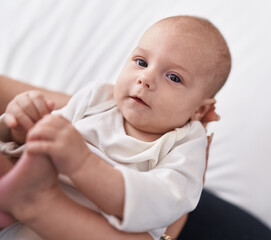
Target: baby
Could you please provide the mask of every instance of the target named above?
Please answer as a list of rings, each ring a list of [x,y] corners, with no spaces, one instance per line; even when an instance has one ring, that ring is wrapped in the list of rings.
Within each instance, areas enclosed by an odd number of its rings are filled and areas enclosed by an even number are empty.
[[[72,199],[82,205],[95,210],[106,218],[109,223],[122,232],[148,232],[153,239],[159,239],[168,225],[196,207],[202,190],[207,140],[205,130],[200,122],[215,104],[214,96],[224,84],[230,71],[231,63],[230,52],[222,35],[208,20],[187,16],[177,16],[164,19],[154,24],[145,32],[125,64],[115,85],[107,83],[92,83],[74,95],[66,107],[49,115],[53,107],[53,103],[45,99],[40,92],[27,92],[20,95],[10,103],[3,118],[5,125],[11,129],[10,139],[20,144],[26,141],[24,154],[15,166],[0,181],[0,194],[5,197],[0,200],[0,209],[9,213],[29,226],[43,237],[48,237],[42,227],[54,220],[55,216],[59,216],[60,211],[50,211],[54,197],[63,193],[56,185],[56,170],[60,175],[62,190]],[[47,214],[47,221],[29,221],[29,211],[18,211],[18,205],[27,210],[31,207],[31,217],[45,219]],[[69,219],[69,211],[62,211],[62,219]],[[46,189],[46,198],[51,200],[44,201],[45,194],[36,194],[43,191],[39,188]],[[68,210],[77,209],[77,205],[71,205]],[[14,198],[14,191],[18,198],[12,202],[10,198]],[[40,208],[48,210],[38,215]],[[57,239],[57,235],[54,231],[52,239]],[[14,152],[9,150],[5,154]]]

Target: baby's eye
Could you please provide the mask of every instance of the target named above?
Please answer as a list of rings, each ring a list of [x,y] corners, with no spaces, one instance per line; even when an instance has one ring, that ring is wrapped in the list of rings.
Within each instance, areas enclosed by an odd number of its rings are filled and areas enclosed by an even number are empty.
[[[182,82],[181,78],[174,74],[168,74],[167,77],[172,81],[178,83],[182,83]]]
[[[148,66],[147,62],[142,59],[138,59],[137,61],[136,59],[136,62],[139,66],[144,67],[148,67]]]

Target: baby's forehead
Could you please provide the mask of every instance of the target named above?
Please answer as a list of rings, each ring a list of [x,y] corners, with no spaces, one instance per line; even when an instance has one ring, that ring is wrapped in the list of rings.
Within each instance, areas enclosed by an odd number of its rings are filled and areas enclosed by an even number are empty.
[[[205,35],[204,32],[206,30],[202,23],[198,23],[198,20],[193,19],[188,19],[181,17],[179,18],[167,18],[157,22],[150,27],[151,30],[151,28],[155,29],[156,28],[164,30],[172,31],[176,34],[182,34],[201,35],[202,33],[202,37]]]
[[[163,19],[159,21],[152,25],[149,29],[154,31],[160,29],[162,34],[164,31],[173,33],[176,37],[180,36],[185,35],[189,37],[197,38],[202,41],[207,43],[211,41],[212,42],[216,42],[214,41],[220,42],[224,39],[220,32],[219,31],[212,23],[205,19],[197,17],[185,16],[178,16],[174,17],[171,17]]]
[[[180,39],[179,44],[184,44],[186,49],[188,47],[192,47],[190,53],[198,57],[187,56],[186,61],[196,61],[197,70],[204,74],[205,73],[210,75],[209,79],[215,80],[216,87],[213,93],[217,92],[223,85],[227,78],[231,68],[231,54],[224,38],[220,32],[212,23],[205,19],[191,16],[176,16],[163,19],[154,24],[146,31],[144,35],[149,35],[156,34],[156,36],[149,36],[149,38],[154,37],[159,40],[159,36],[167,34],[176,39]],[[210,86],[214,82],[209,82]]]
[[[167,56],[174,55],[175,59],[181,58],[182,60],[185,55],[186,61],[194,61],[195,65],[201,64],[202,68],[205,63],[209,63],[212,58],[214,53],[212,44],[209,43],[209,41],[204,40],[201,35],[200,30],[190,30],[187,25],[183,28],[178,25],[175,20],[172,25],[170,21],[161,21],[151,26],[145,33],[140,40],[138,44],[139,48],[149,49],[153,50],[154,47],[157,53],[157,45],[159,46],[159,50],[163,49]]]
[[[186,44],[190,45],[193,44],[194,51],[200,51],[206,49],[210,52],[215,47],[212,45],[213,39],[212,41],[212,36],[207,33],[202,27],[197,25],[190,21],[164,20],[158,22],[153,25],[147,30],[143,36],[143,41],[145,36],[155,39],[156,41],[163,36],[166,35],[168,36],[168,39],[173,39],[181,44]]]

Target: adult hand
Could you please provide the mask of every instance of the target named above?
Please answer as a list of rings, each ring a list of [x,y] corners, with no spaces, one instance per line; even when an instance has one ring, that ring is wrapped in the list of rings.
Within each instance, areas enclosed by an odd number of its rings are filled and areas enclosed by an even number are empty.
[[[201,120],[202,123],[205,128],[206,128],[208,123],[214,121],[218,121],[220,120],[220,116],[215,112],[215,104],[216,103],[212,104],[209,110],[203,117]],[[205,184],[205,177],[208,164],[209,151],[210,147],[214,134],[212,133],[208,136],[207,137],[207,141],[208,141],[206,149],[206,165],[205,172],[203,177],[203,181]]]
[[[206,113],[201,120],[201,122],[206,129],[207,124],[210,122],[214,121],[218,121],[220,120],[220,116],[215,112],[215,104],[216,103],[212,104],[208,112],[206,112]]]

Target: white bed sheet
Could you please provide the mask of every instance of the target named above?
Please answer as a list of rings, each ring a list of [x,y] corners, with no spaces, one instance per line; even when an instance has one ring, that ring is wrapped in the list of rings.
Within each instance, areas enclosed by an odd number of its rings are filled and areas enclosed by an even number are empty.
[[[66,92],[71,94],[91,81],[105,80],[114,82],[126,58],[143,32],[149,25],[157,20],[167,16],[179,14],[189,14],[202,16],[208,18],[222,31],[231,49],[233,60],[233,68],[229,79],[226,85],[218,95],[217,111],[221,116],[221,121],[210,125],[208,131],[216,133],[211,147],[206,187],[221,197],[249,211],[271,227],[271,153],[269,148],[271,140],[271,128],[269,124],[271,117],[271,93],[270,69],[271,49],[271,27],[271,1],[267,0],[258,1],[254,0],[225,0],[221,1],[213,0],[139,0],[135,1],[107,0],[0,0],[0,73],[32,84]]]

